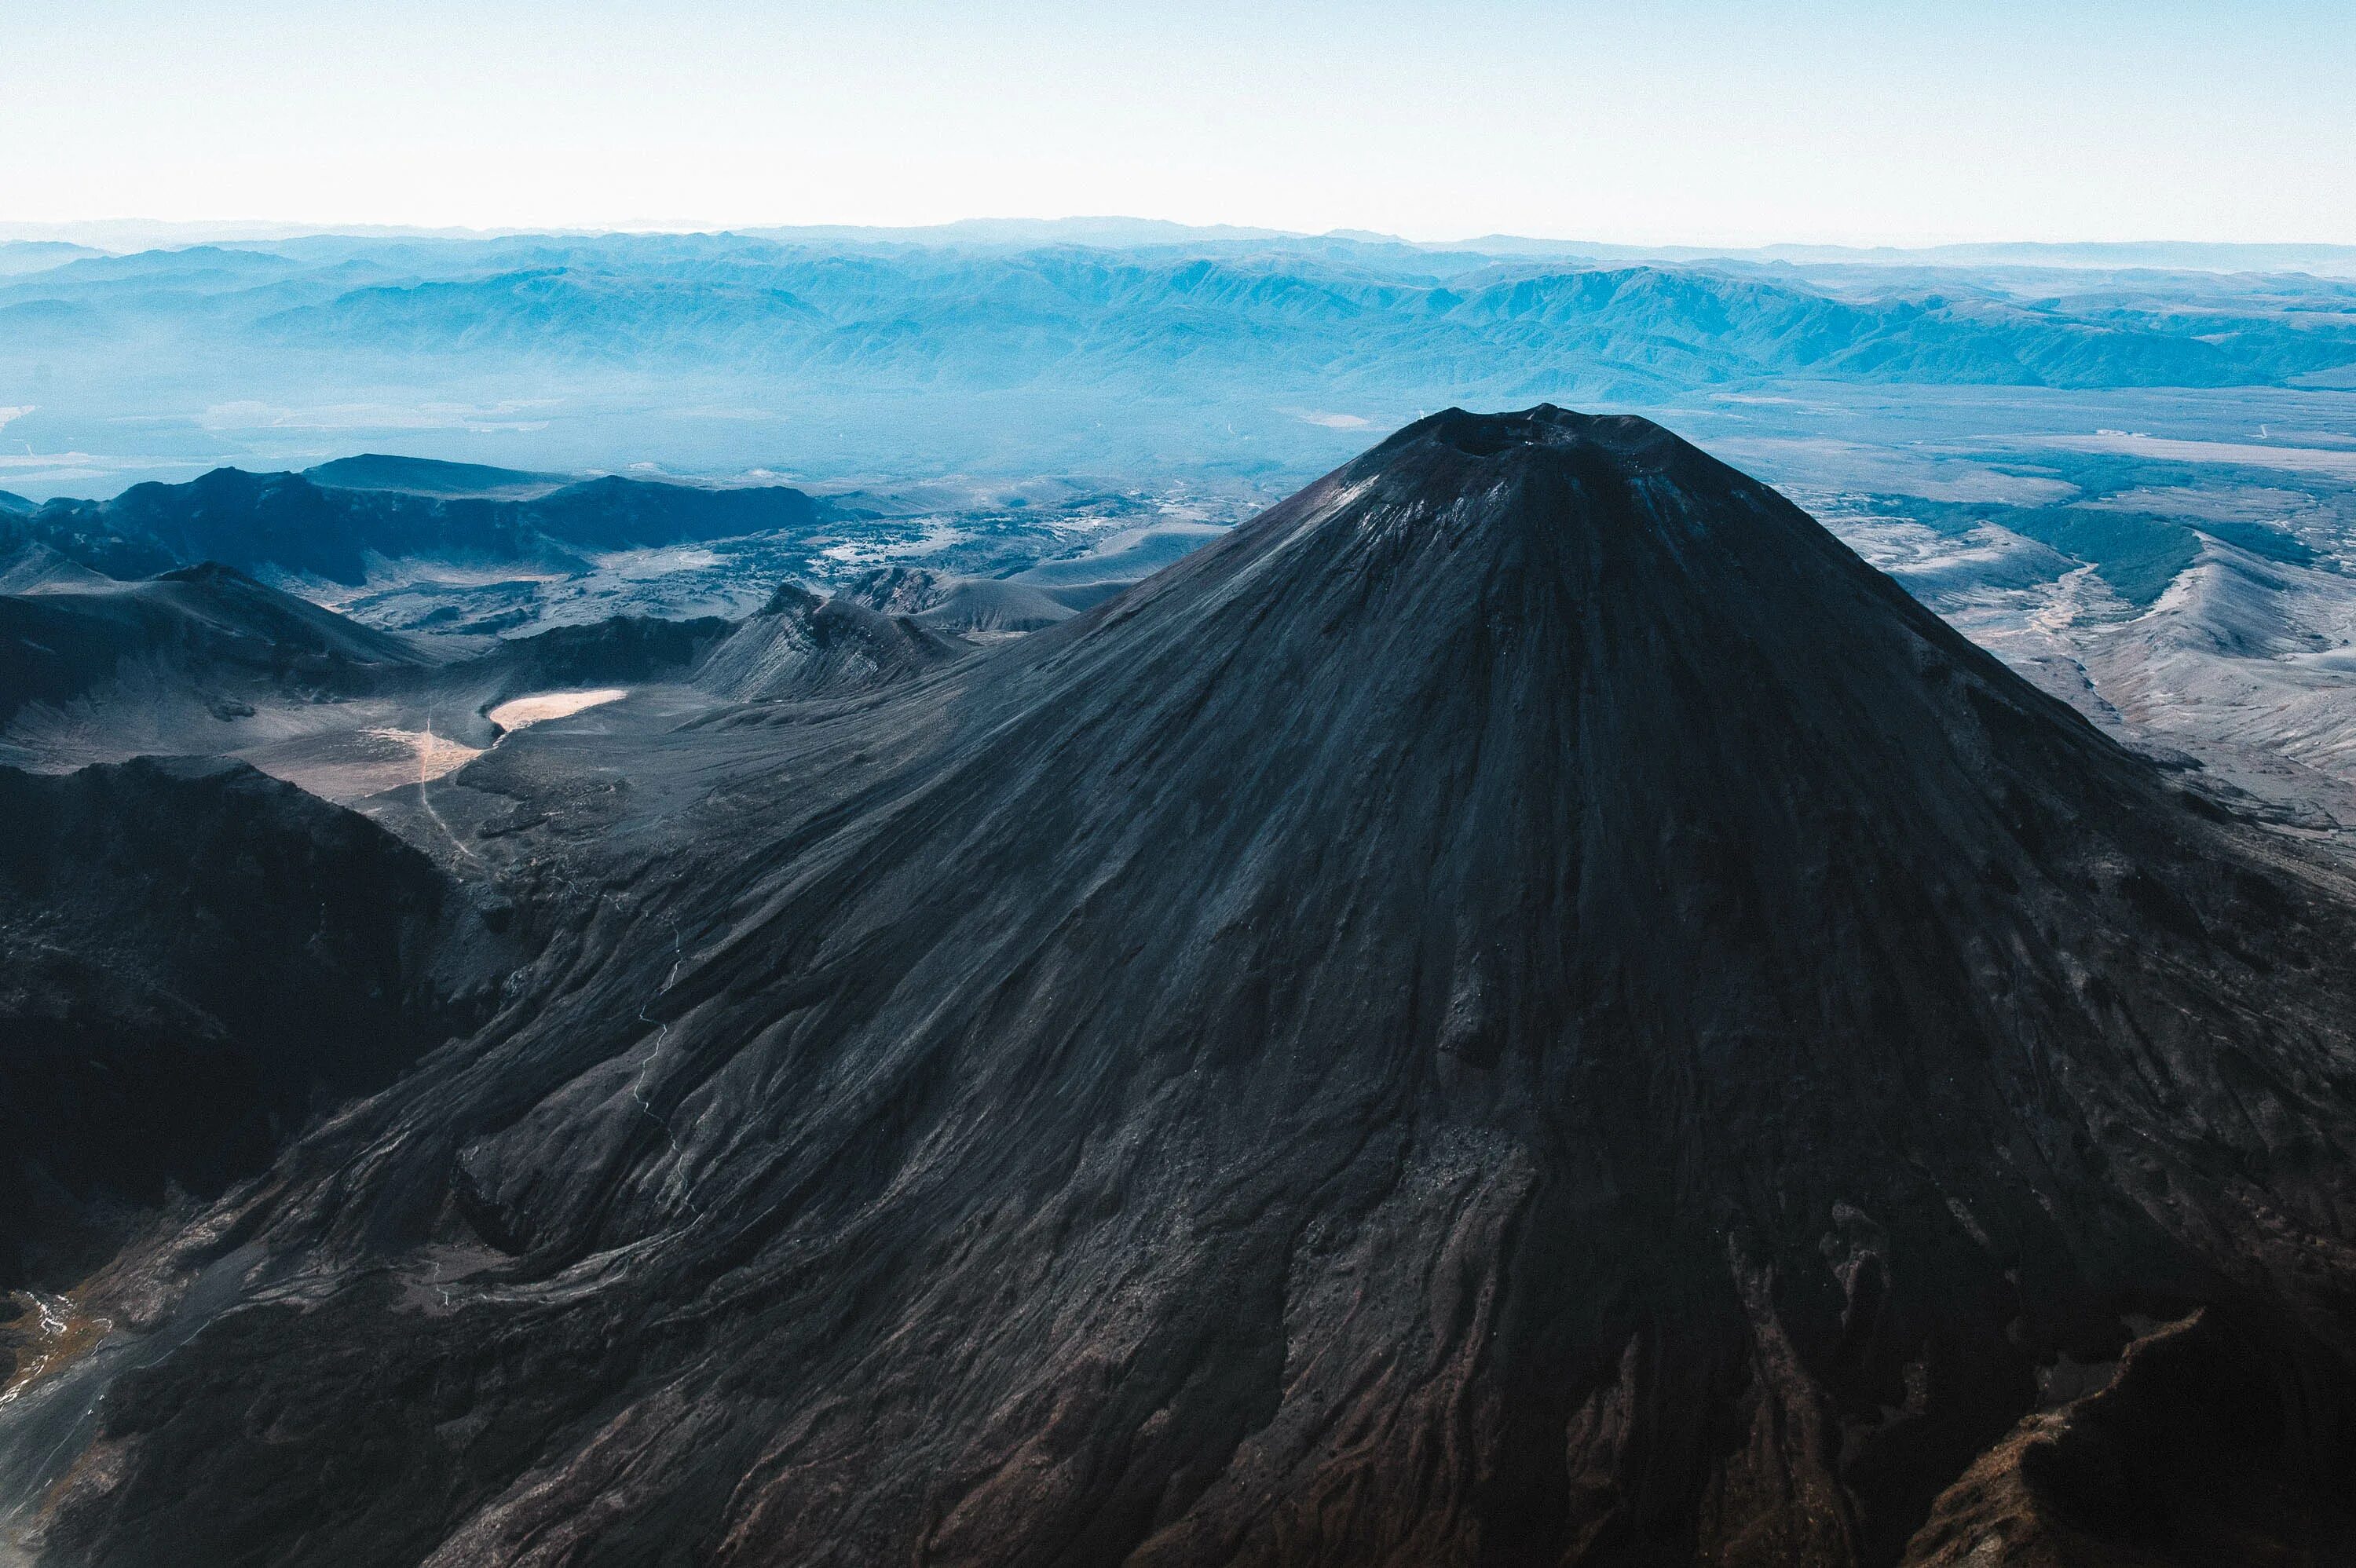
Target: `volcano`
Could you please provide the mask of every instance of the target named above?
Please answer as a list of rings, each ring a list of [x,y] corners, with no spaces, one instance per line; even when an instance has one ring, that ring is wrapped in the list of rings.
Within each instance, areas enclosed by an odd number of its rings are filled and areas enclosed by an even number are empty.
[[[2356,1491],[2356,888],[2328,862],[2181,788],[1972,646],[1780,496],[1645,421],[1538,410],[1425,419],[1228,536],[1076,618],[874,691],[702,711],[612,706],[597,736],[526,731],[448,781],[433,820],[503,885],[530,950],[491,1021],[311,1133],[262,1177],[80,1288],[117,1326],[101,1348],[0,1413],[0,1460],[29,1550],[48,1563],[1355,1564],[2349,1562]]]

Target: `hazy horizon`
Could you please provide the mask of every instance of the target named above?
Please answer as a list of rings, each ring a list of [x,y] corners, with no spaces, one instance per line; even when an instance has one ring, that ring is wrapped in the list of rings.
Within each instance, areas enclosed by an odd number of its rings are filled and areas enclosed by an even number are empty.
[[[132,214],[51,221],[0,218],[0,244],[68,243],[120,252],[200,244],[266,243],[306,238],[453,239],[646,237],[746,234],[953,240],[985,231],[1009,231],[1010,237],[981,240],[981,243],[1017,243],[1011,231],[1032,229],[1049,239],[1061,229],[1165,229],[1173,243],[1207,235],[1277,240],[1355,239],[1446,251],[1508,242],[1612,254],[1771,255],[1803,252],[1926,257],[1956,251],[1995,251],[2084,252],[2165,250],[2230,251],[2356,251],[2356,241],[2289,237],[2216,240],[2158,232],[2120,238],[2051,237],[1998,234],[1931,241],[1813,240],[1789,237],[1725,243],[1693,236],[1633,236],[1605,231],[1550,233],[1505,231],[1420,236],[1351,226],[1312,229],[1223,222],[1193,222],[1141,212],[1023,214],[977,213],[919,223],[733,223],[683,219],[571,224],[426,224],[331,221],[262,216],[165,219]],[[1124,246],[1141,242],[1131,234],[1103,241]]]
[[[1725,0],[1692,0],[1646,10],[1493,0],[1433,19],[1410,6],[1226,5],[1103,16],[1041,4],[960,9],[908,0],[843,14],[725,1],[653,26],[624,6],[367,3],[327,15],[281,1],[203,17],[150,0],[91,6],[35,0],[15,9],[0,76],[0,223],[207,219],[220,214],[300,214],[238,222],[530,231],[932,225],[975,213],[1125,213],[1315,233],[1359,228],[1428,242],[1506,233],[1715,247],[2046,241],[2356,243],[2356,155],[2342,77],[2356,50],[2356,13],[2305,0],[2240,5],[2000,3],[1969,14],[1818,1],[1764,15]]]

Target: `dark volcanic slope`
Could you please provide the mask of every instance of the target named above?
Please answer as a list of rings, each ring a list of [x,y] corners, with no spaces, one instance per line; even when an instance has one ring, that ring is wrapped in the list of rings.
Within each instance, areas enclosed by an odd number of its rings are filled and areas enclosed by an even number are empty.
[[[361,624],[209,561],[134,583],[92,579],[30,594],[0,594],[0,724],[27,702],[63,703],[113,682],[145,677],[159,700],[232,701],[246,687],[294,688],[324,694],[366,691],[395,673],[413,671],[438,662],[420,643]]]
[[[74,1278],[72,1248],[103,1233],[111,1212],[163,1200],[169,1184],[208,1197],[258,1169],[314,1109],[380,1083],[467,1019],[448,976],[435,976],[434,952],[455,930],[484,958],[480,928],[431,862],[371,823],[235,763],[147,759],[52,778],[0,768],[0,1289]]]
[[[1965,643],[1777,496],[1644,422],[1537,411],[1434,417],[1092,613],[861,702],[759,709],[594,757],[607,858],[564,846],[586,805],[484,848],[574,901],[500,1020],[310,1140],[178,1255],[194,1271],[234,1243],[247,1303],[111,1389],[95,1446],[41,1507],[51,1562],[1017,1563],[1873,1563],[1943,1559],[2211,1563],[2302,1548],[2344,1561],[2356,1340],[2350,889],[2246,827],[2216,819]],[[448,792],[564,797],[564,739],[524,732]]]

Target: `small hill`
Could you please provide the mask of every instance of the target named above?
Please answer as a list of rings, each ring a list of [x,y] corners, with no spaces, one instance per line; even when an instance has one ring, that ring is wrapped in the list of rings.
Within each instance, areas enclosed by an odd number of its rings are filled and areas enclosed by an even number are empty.
[[[329,488],[393,491],[434,496],[502,496],[545,493],[568,482],[564,476],[413,457],[365,453],[324,463],[303,471],[303,478]]]
[[[695,684],[714,695],[736,701],[766,701],[843,695],[899,683],[965,656],[970,647],[905,615],[886,615],[846,597],[823,599],[793,584],[780,586],[761,612],[743,622],[711,654],[695,674]]]
[[[371,690],[395,673],[427,669],[444,657],[426,644],[365,626],[214,562],[131,583],[96,577],[62,561],[51,564],[32,591],[0,595],[0,724],[28,703],[65,704],[135,676],[151,705],[189,704],[213,710],[262,692],[309,691],[348,695]]]
[[[953,634],[1010,634],[1034,631],[1070,618],[1076,610],[1031,582],[1006,580],[960,577],[920,568],[892,567],[865,573],[844,589],[842,597],[886,614],[905,615],[930,628]]]

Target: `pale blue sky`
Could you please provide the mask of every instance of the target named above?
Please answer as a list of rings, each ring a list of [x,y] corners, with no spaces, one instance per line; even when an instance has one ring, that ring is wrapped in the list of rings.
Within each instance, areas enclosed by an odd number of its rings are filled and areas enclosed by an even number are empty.
[[[2153,239],[2356,242],[2356,2],[2244,0],[2236,4],[1207,4],[1188,5],[624,4],[423,0],[204,5],[153,0],[0,0],[0,222],[142,217],[470,225],[757,226],[1115,213],[1315,230],[1347,225],[1440,240],[1495,231],[1650,243]]]

